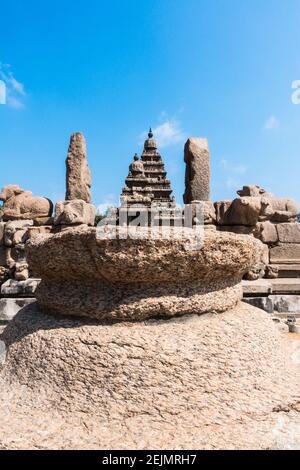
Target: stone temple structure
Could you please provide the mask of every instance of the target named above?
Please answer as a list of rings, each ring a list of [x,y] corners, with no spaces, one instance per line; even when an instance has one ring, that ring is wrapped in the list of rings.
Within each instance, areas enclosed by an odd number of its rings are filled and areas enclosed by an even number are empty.
[[[141,159],[135,154],[133,163],[129,166],[129,173],[125,181],[125,186],[122,191],[121,198],[121,206],[129,206],[137,204],[142,204],[148,206],[155,204],[166,207],[170,207],[174,206],[175,199],[171,196],[172,190],[170,181],[167,177],[167,173],[165,169],[164,163],[157,147],[157,143],[154,138],[151,128],[148,134],[148,139],[146,139]]]
[[[82,134],[74,134],[71,139],[67,164],[67,199],[56,204],[54,218],[48,218],[51,208],[47,199],[33,198],[26,201],[25,213],[33,219],[20,222],[11,217],[24,213],[22,204],[14,213],[14,198],[4,209],[6,216],[0,227],[0,240],[4,263],[10,263],[18,244],[26,251],[27,274],[39,278],[35,295],[37,300],[22,308],[7,325],[0,339],[0,449],[278,449],[291,444],[300,448],[299,432],[290,437],[291,421],[300,428],[299,370],[288,356],[285,338],[267,313],[243,302],[243,277],[250,273],[259,274],[270,260],[274,264],[297,255],[300,242],[295,221],[296,206],[289,200],[281,201],[257,187],[244,187],[238,201],[222,201],[213,206],[209,192],[209,154],[207,141],[190,138],[185,148],[186,174],[186,203],[196,208],[199,204],[205,208],[203,239],[199,242],[196,224],[183,230],[179,239],[177,227],[172,227],[168,238],[161,227],[138,227],[131,238],[129,227],[94,227],[95,209],[91,202],[90,179],[86,158],[85,142]],[[172,212],[172,190],[151,131],[140,159],[136,157],[126,181],[121,208],[153,203]],[[2,285],[1,294],[11,295],[9,280]],[[19,288],[17,266],[9,267]],[[16,195],[5,189],[2,196],[5,200]]]

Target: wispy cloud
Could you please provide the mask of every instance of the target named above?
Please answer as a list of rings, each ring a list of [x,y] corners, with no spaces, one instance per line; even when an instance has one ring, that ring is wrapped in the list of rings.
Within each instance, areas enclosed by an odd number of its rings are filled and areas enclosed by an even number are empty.
[[[183,143],[186,137],[181,124],[179,120],[174,118],[170,118],[172,119],[167,119],[163,122],[157,126],[152,129],[154,136],[158,143],[159,147],[163,148],[181,143]],[[144,140],[147,136],[147,132],[145,130],[140,136],[140,140]],[[163,113],[163,116],[166,117],[166,113]]]
[[[226,188],[232,190],[236,191],[243,185],[242,176],[246,174],[248,170],[248,168],[245,164],[241,163],[232,163],[227,159],[223,159],[218,163],[221,168]]]
[[[14,77],[13,73],[9,64],[4,64],[0,62],[0,79],[4,82],[6,90],[6,104],[11,107],[17,109],[24,107],[24,99],[26,95],[24,84],[19,81]]]
[[[5,105],[6,103],[6,86],[4,82],[5,81],[0,80],[0,105]]]
[[[220,165],[222,168],[224,170],[230,173],[235,173],[233,174],[240,175],[244,174],[248,171],[248,167],[246,165],[242,164],[233,164],[226,159],[222,159],[221,161],[220,159]]]
[[[98,215],[102,215],[106,213],[107,209],[111,207],[117,207],[119,204],[118,200],[119,198],[114,194],[107,194],[103,199],[103,201],[99,204],[97,206],[97,213]]]
[[[264,124],[264,129],[269,131],[271,130],[275,130],[279,128],[280,124],[279,120],[273,115],[269,117]]]

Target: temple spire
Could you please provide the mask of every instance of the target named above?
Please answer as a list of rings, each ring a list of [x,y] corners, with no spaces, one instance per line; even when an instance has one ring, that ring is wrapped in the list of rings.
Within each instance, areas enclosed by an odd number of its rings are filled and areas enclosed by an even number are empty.
[[[141,203],[148,206],[153,203],[161,205],[165,207],[173,207],[174,203],[172,196],[172,188],[165,169],[163,161],[157,147],[157,143],[154,138],[151,126],[145,143],[143,152],[140,159],[135,153],[134,160],[130,166],[128,175],[125,181],[125,186],[122,192],[121,199],[123,204],[131,205]]]

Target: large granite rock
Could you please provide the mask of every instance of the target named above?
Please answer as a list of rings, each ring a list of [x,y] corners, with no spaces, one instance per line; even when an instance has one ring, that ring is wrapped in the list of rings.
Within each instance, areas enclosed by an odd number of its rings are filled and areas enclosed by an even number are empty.
[[[9,185],[4,187],[0,195],[0,201],[4,201],[3,210],[3,221],[16,220],[32,220],[44,217],[48,218],[52,215],[53,205],[50,200],[42,197],[34,197],[31,192],[23,190],[17,185]]]
[[[244,186],[243,190],[237,192],[240,197],[232,201],[220,201],[215,204],[218,224],[228,226],[235,225],[254,226],[259,222],[269,221],[274,223],[295,222],[298,214],[298,206],[293,200],[286,198],[277,198],[270,193],[267,193],[262,187],[251,185],[253,186]]]
[[[231,205],[226,214],[225,225],[242,225],[251,227],[256,225],[259,220],[261,209],[261,198],[257,197],[242,197],[233,201]]]
[[[274,197],[272,193],[266,192],[261,186],[257,185],[247,185],[243,186],[242,190],[238,190],[237,193],[240,197],[259,197],[263,195],[270,197]]]
[[[240,282],[244,274],[261,262],[263,246],[260,242],[252,237],[206,231],[203,239],[199,239],[195,231],[188,229],[178,232],[174,231],[167,239],[160,230],[150,232],[147,228],[138,230],[135,235],[122,228],[106,233],[104,238],[99,237],[99,233],[96,228],[83,227],[48,236],[41,236],[27,243],[28,258],[31,268],[42,280],[35,294],[41,305],[54,312],[72,315],[80,315],[103,319],[139,320],[156,316],[169,317],[191,313],[201,313],[209,311],[223,311],[235,305],[242,295]],[[111,234],[117,234],[117,239],[110,239]]]
[[[184,154],[184,160],[186,164],[185,186],[184,203],[189,204],[195,201],[210,201],[210,154],[207,139],[201,138],[189,138],[185,145]]]
[[[217,221],[218,225],[225,226],[239,226],[254,227],[259,220],[261,209],[261,197],[241,197],[243,198],[238,198],[232,201],[231,200],[219,201],[215,203],[215,205],[217,216]]]
[[[214,203],[216,214],[216,221],[218,225],[223,226],[224,224],[224,226],[228,225],[228,219],[227,215],[230,208],[232,204],[232,200],[221,200],[223,201],[218,201]]]
[[[66,163],[67,170],[66,177],[66,200],[76,200],[81,199],[87,203],[91,203],[91,194],[90,190],[91,186],[91,174],[88,166],[86,154],[86,143],[84,137],[81,133],[75,133],[71,136]]]
[[[108,324],[43,314],[35,303],[21,311],[7,327],[2,337],[7,349],[6,359],[0,378],[0,448],[7,449],[197,449],[272,449],[300,445],[296,424],[286,420],[296,416],[299,409],[299,366],[289,358],[287,344],[275,325],[266,313],[246,304],[221,314],[190,315],[168,321],[155,319],[142,322]]]
[[[56,203],[55,212],[54,225],[76,225],[83,224],[93,226],[95,225],[96,209],[93,205],[86,202],[82,200],[74,200],[70,201],[64,201]]]
[[[295,201],[288,198],[277,198],[273,197],[263,196],[262,199],[262,207],[260,217],[260,221],[268,220],[274,223],[296,222],[299,208]]]
[[[255,228],[254,235],[256,237],[262,241],[263,243],[270,244],[274,244],[278,242],[278,234],[277,230],[276,225],[268,221],[266,222],[258,222]]]
[[[189,221],[186,225],[187,227],[196,225],[200,226],[204,224],[205,226],[210,225],[214,225],[216,222],[216,211],[213,203],[209,201],[194,201],[190,204],[185,206],[185,215],[186,219],[192,219],[192,223]]]

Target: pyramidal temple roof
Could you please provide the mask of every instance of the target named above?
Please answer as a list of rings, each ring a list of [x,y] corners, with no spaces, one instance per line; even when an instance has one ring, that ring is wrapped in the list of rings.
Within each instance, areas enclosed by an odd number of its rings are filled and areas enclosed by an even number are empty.
[[[157,147],[157,143],[154,138],[151,127],[144,145],[144,149],[140,159],[136,153],[134,159],[129,168],[129,173],[125,181],[125,186],[122,191],[121,198],[121,205],[143,204],[144,205],[157,204],[169,207],[173,206],[175,202],[174,197],[171,196],[172,190],[170,180],[167,179],[167,175],[163,161]]]

